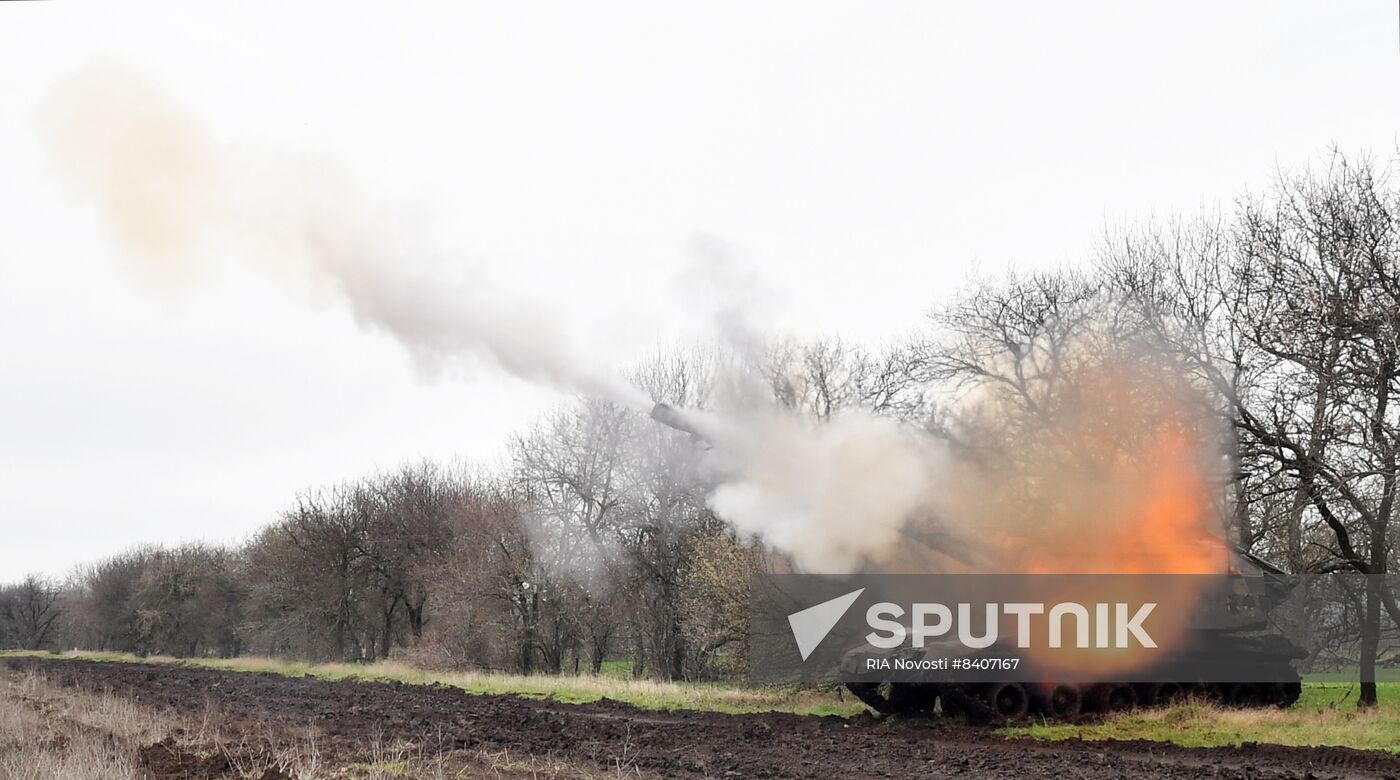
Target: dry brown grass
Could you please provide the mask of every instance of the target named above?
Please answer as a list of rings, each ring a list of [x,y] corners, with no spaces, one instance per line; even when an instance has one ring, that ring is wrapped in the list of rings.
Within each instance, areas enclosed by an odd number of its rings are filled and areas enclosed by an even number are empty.
[[[269,672],[293,677],[308,676],[331,680],[396,681],[408,684],[440,684],[456,687],[468,693],[548,698],[567,703],[587,703],[606,698],[653,710],[700,710],[735,714],[779,711],[798,714],[854,716],[864,712],[866,707],[852,697],[843,696],[840,688],[757,687],[723,683],[673,682],[606,675],[523,675],[497,672],[432,670],[392,660],[364,664],[342,663],[314,663],[248,656],[226,659],[203,658],[181,659],[158,656],[140,657],[124,654],[75,651],[62,653],[55,657],[104,661],[183,665],[237,672]]]
[[[431,739],[418,742],[374,738],[364,745],[326,745],[314,729],[236,720],[210,708],[193,715],[145,707],[109,692],[59,686],[38,673],[0,670],[0,780],[145,780],[156,776],[141,759],[142,748],[173,758],[227,762],[221,775],[230,778],[258,778],[376,780],[446,780],[450,778],[550,779],[567,780],[642,776],[637,768],[624,760],[607,769],[569,764],[561,760],[505,750],[455,750]]]
[[[34,673],[6,675],[0,682],[0,780],[127,780],[141,777],[136,761],[138,746],[163,740],[170,725],[167,720],[126,700],[109,695],[59,689]]]

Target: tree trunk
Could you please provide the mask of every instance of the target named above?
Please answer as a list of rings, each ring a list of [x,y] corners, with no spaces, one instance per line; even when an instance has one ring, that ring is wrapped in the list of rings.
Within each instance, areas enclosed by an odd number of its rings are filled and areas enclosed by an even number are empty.
[[[685,675],[685,667],[684,663],[686,654],[685,639],[679,615],[675,610],[670,609],[668,632],[669,641],[669,670],[668,679],[673,680],[682,680]]]
[[[1375,671],[1381,624],[1381,599],[1387,565],[1388,530],[1396,499],[1397,453],[1387,425],[1391,376],[1393,369],[1393,358],[1388,352],[1383,352],[1376,381],[1377,389],[1377,405],[1372,421],[1372,436],[1375,446],[1382,450],[1382,498],[1372,518],[1370,531],[1365,613],[1361,649],[1361,689],[1357,708],[1374,708],[1377,703],[1377,688],[1375,680]]]
[[[641,678],[645,672],[645,647],[640,630],[634,634],[633,645],[633,658],[632,677],[635,679]]]
[[[399,602],[397,598],[391,598],[388,602],[389,606],[383,612],[379,657],[387,659],[391,652],[394,618]]]
[[[1360,694],[1358,700],[1358,709],[1368,709],[1377,706],[1377,689],[1375,675],[1379,634],[1380,612],[1379,583],[1376,575],[1367,575],[1366,583],[1365,611],[1363,617],[1360,666]]]
[[[518,602],[521,620],[521,640],[519,650],[519,661],[521,674],[530,675],[534,670],[534,656],[537,643],[537,634],[536,630],[538,607],[538,593],[532,593],[526,596],[518,596]]]
[[[426,601],[426,595],[417,600],[416,604],[406,601],[405,602],[410,631],[415,640],[421,640],[424,624],[424,617]]]

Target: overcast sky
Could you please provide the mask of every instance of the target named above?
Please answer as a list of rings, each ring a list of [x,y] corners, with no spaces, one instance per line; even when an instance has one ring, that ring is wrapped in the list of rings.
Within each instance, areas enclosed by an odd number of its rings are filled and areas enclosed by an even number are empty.
[[[1330,144],[1392,158],[1400,125],[1400,51],[1394,2],[1192,3],[775,3],[445,3],[406,14],[394,3],[99,2],[0,3],[0,582],[34,571],[53,573],[141,542],[236,541],[273,518],[297,491],[419,458],[496,460],[513,434],[561,397],[485,368],[429,382],[391,339],[358,328],[342,306],[233,265],[176,294],[141,283],[93,208],[58,176],[34,116],[53,82],[96,59],[134,69],[177,98],[223,143],[255,145],[335,161],[385,210],[409,210],[447,240],[449,255],[516,299],[551,309],[598,359],[621,367],[660,345],[699,334],[714,303],[684,292],[698,236],[727,245],[764,295],[767,325],[796,334],[836,333],[874,345],[908,331],[972,270],[1079,263],[1105,224],[1207,209],[1267,183],[1275,168],[1316,162]]]

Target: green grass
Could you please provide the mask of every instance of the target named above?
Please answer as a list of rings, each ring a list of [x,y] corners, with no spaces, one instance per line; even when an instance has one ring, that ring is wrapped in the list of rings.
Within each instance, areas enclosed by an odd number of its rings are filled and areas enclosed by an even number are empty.
[[[412,767],[407,761],[387,761],[389,762],[365,763],[352,764],[347,768],[348,776],[357,778],[364,777],[380,778],[385,777],[405,777],[409,775]]]
[[[1359,677],[1358,669],[1353,668],[1346,670],[1309,673],[1303,676],[1307,682],[1326,683],[1354,684]],[[1400,683],[1400,668],[1388,667],[1376,668],[1375,677],[1378,683]]]
[[[633,661],[622,659],[615,659],[613,660],[604,660],[601,665],[600,674],[604,676],[619,679],[628,679],[632,677]]]
[[[786,687],[754,687],[717,683],[681,683],[631,679],[629,664],[624,675],[620,662],[605,663],[601,675],[521,675],[490,672],[426,670],[390,660],[368,664],[334,663],[319,664],[258,657],[226,659],[180,659],[77,651],[54,654],[11,652],[0,655],[42,655],[46,657],[178,665],[241,672],[268,672],[292,677],[311,676],[326,680],[391,681],[423,685],[437,683],[456,687],[468,693],[488,695],[511,695],[577,704],[610,699],[651,710],[701,710],[729,713],[788,712],[797,714],[852,716],[863,712],[865,707],[848,695],[839,699],[836,691]]]
[[[1076,739],[1091,740],[1153,740],[1191,747],[1229,746],[1252,742],[1300,746],[1336,746],[1400,752],[1400,683],[1379,683],[1379,707],[1363,712],[1356,710],[1357,688],[1355,684],[1307,682],[1300,700],[1289,709],[1228,710],[1199,701],[1159,710],[1148,710],[1115,716],[1097,723],[1077,724],[1042,723],[1005,728],[998,732],[1006,736],[1050,740]]]

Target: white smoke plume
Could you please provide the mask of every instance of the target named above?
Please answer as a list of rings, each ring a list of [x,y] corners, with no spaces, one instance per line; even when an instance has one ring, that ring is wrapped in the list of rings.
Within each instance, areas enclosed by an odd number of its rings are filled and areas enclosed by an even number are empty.
[[[904,540],[904,530],[916,518],[926,515],[945,455],[937,443],[894,420],[857,409],[845,410],[822,422],[791,410],[775,408],[771,402],[721,416],[690,412],[684,416],[714,445],[707,462],[720,477],[708,500],[715,513],[742,532],[755,535],[774,548],[790,554],[798,568],[809,572],[846,573],[883,559]]]
[[[57,164],[77,190],[94,201],[111,232],[129,253],[136,273],[149,287],[178,288],[199,278],[217,248],[243,242],[256,250],[237,253],[262,267],[304,276],[314,291],[329,289],[342,297],[360,325],[392,335],[430,372],[458,363],[489,363],[525,380],[605,398],[639,409],[649,408],[651,399],[618,376],[586,361],[561,324],[544,308],[488,288],[480,275],[456,273],[405,230],[363,208],[350,187],[329,171],[276,155],[228,148],[215,143],[209,131],[169,96],[137,74],[112,63],[94,63],[54,86],[38,117]]]
[[[333,170],[266,150],[252,150],[223,144],[179,103],[139,75],[113,63],[95,63],[54,86],[38,117],[56,162],[74,188],[93,201],[110,231],[132,257],[134,273],[148,286],[171,291],[196,282],[221,251],[269,272],[294,276],[316,296],[328,291],[342,299],[362,327],[391,334],[429,372],[458,364],[488,363],[526,380],[613,401],[644,412],[652,406],[647,394],[587,358],[552,314],[529,301],[489,288],[479,275],[440,260],[435,249],[400,220],[369,210]],[[717,480],[710,504],[718,516],[791,556],[801,568],[813,571],[846,572],[897,544],[901,530],[926,502],[939,457],[930,444],[888,420],[852,410],[823,423],[778,407],[761,391],[732,395],[720,413],[684,412],[713,442],[708,462]],[[715,300],[753,301],[756,288],[713,241],[698,246]],[[723,305],[715,313],[716,327],[726,342],[751,356],[766,342],[750,305]]]
[[[733,355],[719,367],[713,412],[682,411],[680,416],[713,444],[706,460],[715,484],[707,503],[716,514],[742,532],[756,536],[771,547],[789,554],[798,568],[808,572],[843,573],[879,563],[906,540],[905,531],[914,520],[927,517],[947,465],[946,448],[925,433],[857,407],[844,408],[823,420],[799,410],[778,405],[766,373],[780,368],[771,315],[781,304],[780,294],[738,263],[731,249],[715,239],[705,238],[695,241],[698,262],[686,276],[683,291],[702,294],[694,308],[710,313],[712,330]],[[802,376],[781,378],[801,384]]]

